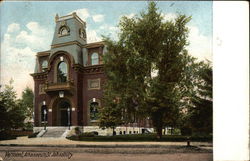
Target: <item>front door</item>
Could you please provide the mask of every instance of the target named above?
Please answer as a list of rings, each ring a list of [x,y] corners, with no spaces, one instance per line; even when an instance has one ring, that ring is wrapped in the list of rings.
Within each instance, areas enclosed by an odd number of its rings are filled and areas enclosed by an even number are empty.
[[[60,112],[61,116],[61,119],[60,120],[61,126],[68,126],[68,115],[67,110],[63,109],[62,108]]]
[[[67,110],[71,108],[71,106],[69,102],[67,100],[63,99],[59,101],[58,104],[58,117],[59,115],[58,120],[58,125],[61,126],[66,126],[70,125],[67,123],[70,123],[70,118],[71,120],[70,116],[71,114],[69,111],[69,114]]]

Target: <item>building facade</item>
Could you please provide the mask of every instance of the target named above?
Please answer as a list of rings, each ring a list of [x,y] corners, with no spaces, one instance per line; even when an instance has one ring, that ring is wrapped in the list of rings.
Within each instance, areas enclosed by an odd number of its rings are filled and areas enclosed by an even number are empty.
[[[34,106],[34,124],[36,127],[43,126],[45,122],[49,126],[68,126],[69,124],[72,126],[87,126],[96,125],[98,120],[97,115],[98,111],[97,107],[101,105],[102,89],[105,78],[103,71],[103,66],[102,57],[105,52],[105,46],[103,42],[99,42],[87,44],[86,23],[79,18],[75,13],[70,15],[59,17],[58,14],[55,18],[56,25],[54,35],[51,46],[51,49],[47,51],[38,52],[36,56],[36,64],[35,71],[32,75],[34,80],[34,91],[35,95]]]
[[[68,126],[81,127],[84,132],[98,131],[99,134],[104,135],[108,135],[112,134],[112,130],[108,129],[100,129],[98,125],[98,107],[102,106],[103,87],[105,80],[105,76],[103,68],[103,62],[102,57],[107,51],[104,42],[87,43],[86,27],[86,23],[79,18],[75,13],[70,15],[59,17],[58,14],[55,18],[56,27],[50,50],[46,51],[38,52],[36,56],[36,63],[35,72],[31,75],[34,80],[34,92],[35,96],[34,103],[34,132],[42,132],[43,127],[45,126],[49,129]],[[116,128],[116,134],[128,134],[143,133],[143,127],[150,127],[149,120],[145,120],[139,123],[130,123]]]

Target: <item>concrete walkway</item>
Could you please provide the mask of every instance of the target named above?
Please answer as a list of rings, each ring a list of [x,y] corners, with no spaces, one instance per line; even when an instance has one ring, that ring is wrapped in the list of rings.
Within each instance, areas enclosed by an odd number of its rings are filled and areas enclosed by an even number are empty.
[[[36,138],[20,137],[16,138],[18,139],[10,140],[6,140],[0,141],[0,146],[45,146],[52,147],[56,146],[61,147],[78,147],[91,146],[95,147],[99,146],[103,147],[108,146],[106,147],[115,146],[120,146],[124,147],[131,146],[144,146],[148,147],[157,146],[161,147],[162,146],[183,146],[187,145],[187,142],[100,142],[80,141],[75,141],[69,140],[65,138]],[[204,142],[191,142],[191,145],[196,146],[207,147],[212,148],[212,143]]]

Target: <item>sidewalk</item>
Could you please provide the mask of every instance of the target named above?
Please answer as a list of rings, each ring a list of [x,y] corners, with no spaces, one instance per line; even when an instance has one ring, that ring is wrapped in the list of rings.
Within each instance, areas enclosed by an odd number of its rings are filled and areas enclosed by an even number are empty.
[[[0,146],[32,146],[53,147],[102,147],[152,147],[181,146],[186,146],[188,142],[97,142],[79,141],[75,141],[69,140],[65,138],[36,138],[20,137],[16,138],[18,139],[12,140],[6,140],[0,141]],[[207,147],[212,148],[212,143],[204,142],[192,142],[190,143],[192,146]]]

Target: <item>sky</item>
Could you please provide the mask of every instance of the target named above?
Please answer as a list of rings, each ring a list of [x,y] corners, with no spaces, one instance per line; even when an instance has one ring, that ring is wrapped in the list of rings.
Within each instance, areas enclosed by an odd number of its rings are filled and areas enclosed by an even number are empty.
[[[0,2],[0,37],[1,43],[0,72],[0,85],[8,84],[11,78],[14,80],[13,86],[17,92],[17,96],[20,97],[22,92],[25,87],[29,87],[33,89],[34,83],[30,73],[34,73],[35,61],[35,56],[37,52],[42,51],[49,50],[52,41],[55,25],[55,15],[63,16],[74,12],[87,23],[87,42],[89,43],[97,41],[101,41],[102,35],[109,36],[114,39],[117,39],[117,34],[119,31],[118,24],[121,17],[124,16],[132,17],[140,14],[141,11],[146,10],[148,2],[144,1],[99,1],[89,2],[85,1],[68,2],[64,1],[60,2],[51,1],[35,2],[5,2]],[[208,59],[208,60],[212,61],[212,31],[213,27],[212,20],[212,2],[206,1],[157,1],[157,6],[165,20],[174,20],[174,19],[178,13],[193,17],[192,19],[187,25],[189,29],[189,40],[190,44],[187,48],[189,53],[200,60]]]

